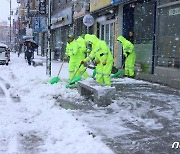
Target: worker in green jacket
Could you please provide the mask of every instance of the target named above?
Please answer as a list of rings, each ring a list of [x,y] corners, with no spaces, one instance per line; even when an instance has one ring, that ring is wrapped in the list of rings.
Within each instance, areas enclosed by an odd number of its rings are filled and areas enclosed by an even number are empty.
[[[87,50],[86,45],[86,43],[84,39],[82,39],[84,38],[80,36],[76,41],[78,44],[79,56],[80,60],[79,58],[79,63],[83,60],[85,59]],[[89,77],[88,72],[87,74],[87,70],[86,72],[85,69],[84,65],[81,65],[81,66],[77,74],[78,75],[83,75],[83,76],[85,79]]]
[[[89,56],[86,58],[81,62],[82,64],[89,61],[94,59],[95,57],[95,63],[97,64],[96,69],[96,81],[101,84],[108,86],[111,86],[110,76],[113,64],[113,57],[108,46],[107,45],[105,41],[100,40],[94,35],[86,34],[85,36],[85,40],[92,44],[92,50]]]
[[[131,77],[133,78],[135,74],[134,69],[135,62],[136,58],[136,54],[134,49],[134,45],[129,41],[124,38],[123,36],[120,36],[116,39],[122,43],[123,51],[123,55],[124,55],[126,59],[125,60],[125,76]]]
[[[74,38],[74,36],[72,35],[68,35],[68,41],[66,47],[66,51],[65,55],[70,57],[68,69],[69,71],[69,80],[71,81],[73,77],[75,72],[78,68],[80,64],[81,61],[80,60],[81,55],[80,54],[78,44]]]

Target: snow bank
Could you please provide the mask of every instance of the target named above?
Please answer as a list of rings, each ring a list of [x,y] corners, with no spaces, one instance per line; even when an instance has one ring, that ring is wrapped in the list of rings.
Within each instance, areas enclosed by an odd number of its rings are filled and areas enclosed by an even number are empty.
[[[66,81],[68,77],[68,65],[65,64],[60,75],[61,80],[58,84],[52,85],[49,84],[50,78],[45,75],[46,70],[45,65],[37,67],[28,66],[22,55],[19,59],[16,55],[12,54],[11,62],[9,66],[1,66],[0,76],[6,83],[10,84],[10,88],[8,90],[4,88],[5,94],[4,98],[0,100],[0,146],[0,153],[49,153],[113,153],[106,145],[102,143],[99,137],[94,138],[88,134],[89,129],[82,122],[78,121],[71,113],[66,110],[61,108],[55,104],[54,96],[60,96],[65,99],[81,98],[77,91],[65,88],[66,83],[63,81]],[[56,76],[60,65],[59,63],[52,63],[52,77]],[[15,102],[12,98],[19,98],[19,101]],[[1,86],[5,85],[0,80]]]

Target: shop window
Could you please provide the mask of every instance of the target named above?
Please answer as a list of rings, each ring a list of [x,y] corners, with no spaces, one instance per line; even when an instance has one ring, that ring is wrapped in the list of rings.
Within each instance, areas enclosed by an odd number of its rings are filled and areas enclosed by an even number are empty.
[[[180,30],[180,26],[179,22],[180,14],[176,13],[174,14],[170,13],[174,11],[172,10],[178,10],[180,7],[180,5],[174,5],[168,7],[160,8],[158,11],[159,16],[158,21],[157,49],[156,55],[157,61],[156,65],[158,66],[171,67],[176,68],[180,68]]]
[[[106,42],[110,49],[113,55],[114,45],[114,22],[111,23],[105,24],[100,24],[100,29],[99,33],[100,39],[106,41]]]
[[[180,0],[159,0],[159,5],[166,4],[167,3],[179,1]]]
[[[134,40],[135,44],[142,44],[140,43],[147,44],[152,43],[153,37],[153,23],[154,8],[153,1],[150,2],[137,4],[135,8],[134,17],[134,29],[135,33]]]

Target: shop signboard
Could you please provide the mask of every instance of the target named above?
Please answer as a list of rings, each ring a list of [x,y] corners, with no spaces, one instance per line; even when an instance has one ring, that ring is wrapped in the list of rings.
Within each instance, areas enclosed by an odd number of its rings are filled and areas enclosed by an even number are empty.
[[[46,15],[46,0],[40,0],[39,5],[39,11],[40,15]]]
[[[40,29],[39,27],[40,32],[46,32],[47,30],[47,22],[46,17],[40,17]]]
[[[47,31],[47,29],[46,18],[44,17],[34,17],[33,20],[33,32],[43,32]]]
[[[33,31],[35,32],[39,32],[40,24],[40,18],[38,17],[34,17],[33,20]]]
[[[111,2],[115,5],[125,2],[128,2],[130,0],[114,0]]]
[[[111,5],[111,0],[90,0],[90,12],[92,12],[100,9],[108,6]]]
[[[57,13],[53,15],[52,14],[51,21],[51,25],[52,23],[51,29],[55,29],[63,26],[68,25],[72,23],[72,7],[68,7],[70,8],[64,9],[64,10]]]
[[[180,14],[180,7],[178,8],[170,9],[169,12],[169,16],[177,15]]]

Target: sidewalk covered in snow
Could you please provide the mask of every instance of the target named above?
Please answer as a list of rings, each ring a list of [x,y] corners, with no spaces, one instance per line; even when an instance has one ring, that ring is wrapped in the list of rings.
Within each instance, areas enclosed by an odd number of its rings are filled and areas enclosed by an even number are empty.
[[[156,84],[143,81],[126,78],[113,79],[113,84],[116,88],[115,98],[109,106],[105,107],[98,107],[96,103],[81,96],[76,89],[66,89],[66,82],[68,78],[68,65],[64,64],[63,72],[60,76],[61,81],[57,84],[51,85],[49,83],[50,78],[45,74],[46,70],[45,65],[36,67],[28,66],[23,57],[17,57],[17,55],[13,55],[9,66],[0,66],[0,145],[0,153],[109,153],[139,153],[179,153],[178,149],[172,149],[173,142],[180,142],[180,91]],[[52,76],[56,76],[61,63],[53,61],[52,66]],[[93,70],[88,70],[90,74]]]

